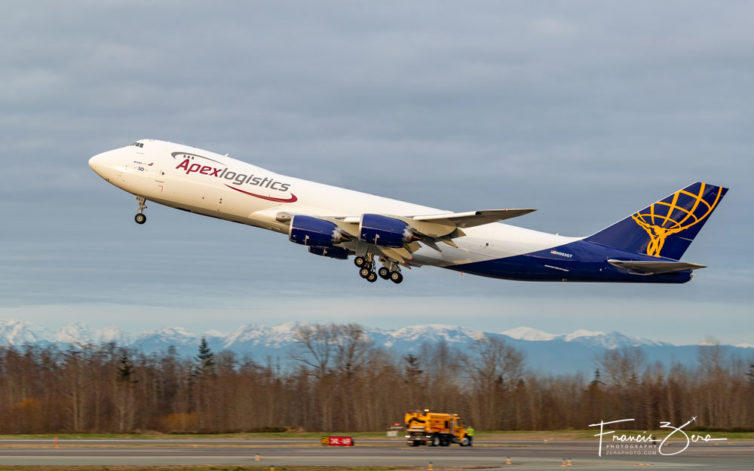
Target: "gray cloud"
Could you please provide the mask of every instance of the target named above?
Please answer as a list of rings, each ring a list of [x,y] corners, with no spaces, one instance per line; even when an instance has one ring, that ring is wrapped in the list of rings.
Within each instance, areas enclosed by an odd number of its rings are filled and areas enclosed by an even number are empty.
[[[752,304],[749,241],[754,234],[748,217],[754,200],[751,159],[754,98],[750,91],[754,67],[754,8],[750,2],[726,2],[724,6],[685,1],[616,3],[588,2],[444,2],[298,3],[108,2],[7,4],[0,22],[0,137],[4,177],[0,206],[4,221],[0,242],[14,250],[0,254],[0,307],[98,302],[210,305],[244,290],[262,297],[363,295],[365,290],[407,300],[453,288],[459,297],[484,297],[504,303],[507,296],[565,298],[575,313],[582,298],[639,299],[637,309],[649,310],[669,292],[643,288],[636,292],[620,287],[531,285],[480,279],[458,285],[456,275],[429,268],[410,273],[411,288],[397,292],[392,286],[369,287],[354,276],[352,266],[312,257],[276,235],[150,206],[149,227],[135,227],[130,218],[136,207],[130,196],[106,185],[85,166],[89,156],[145,136],[183,142],[225,153],[284,173],[457,211],[481,207],[537,207],[541,210],[516,222],[527,227],[576,235],[592,232],[696,179],[728,185],[733,189],[687,256],[712,266],[691,283],[707,298],[684,289],[670,295],[698,300],[700,312],[726,308],[729,299],[743,305]],[[752,334],[752,322],[741,321],[739,333]],[[220,241],[225,253],[218,254],[207,241]]]

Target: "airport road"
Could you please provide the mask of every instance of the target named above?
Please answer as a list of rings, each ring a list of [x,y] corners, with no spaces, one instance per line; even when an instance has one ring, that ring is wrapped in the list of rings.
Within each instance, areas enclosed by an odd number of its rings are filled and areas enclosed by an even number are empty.
[[[754,441],[727,441],[718,445],[693,443],[685,452],[675,456],[645,455],[616,455],[598,457],[596,441],[552,441],[547,443],[530,441],[480,442],[473,448],[452,447],[430,448],[425,447],[411,448],[399,442],[384,440],[361,440],[354,448],[321,447],[315,440],[212,440],[179,439],[175,440],[61,440],[57,449],[51,440],[0,440],[0,465],[195,465],[200,464],[282,466],[305,465],[426,467],[431,461],[434,469],[485,467],[493,468],[540,469],[560,468],[564,459],[571,459],[572,467],[597,470],[626,469],[650,465],[655,468],[668,469],[695,469],[750,470],[754,468]],[[511,457],[511,465],[506,464],[506,457]],[[258,462],[253,459],[258,454],[261,458]]]

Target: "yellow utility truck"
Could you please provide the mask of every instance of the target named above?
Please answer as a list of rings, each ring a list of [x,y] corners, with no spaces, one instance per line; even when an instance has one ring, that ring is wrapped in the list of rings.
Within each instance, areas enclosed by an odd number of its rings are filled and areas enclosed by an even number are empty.
[[[469,446],[470,440],[461,418],[456,414],[430,412],[427,408],[422,411],[412,411],[405,414],[406,437],[408,446],[417,446],[421,445],[436,446],[448,446],[452,443],[457,443],[463,446]]]

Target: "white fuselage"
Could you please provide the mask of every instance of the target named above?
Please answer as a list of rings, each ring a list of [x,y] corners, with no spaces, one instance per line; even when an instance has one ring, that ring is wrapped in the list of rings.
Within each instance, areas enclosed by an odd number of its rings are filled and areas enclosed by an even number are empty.
[[[96,155],[90,161],[91,168],[110,183],[130,193],[164,205],[284,233],[289,231],[289,223],[277,221],[280,214],[316,216],[334,218],[355,218],[365,213],[372,213],[408,217],[444,213],[446,211],[278,174],[232,158],[189,146],[156,140],[141,140],[134,144]],[[540,232],[500,223],[493,223],[464,229],[465,236],[454,239],[457,248],[443,245],[441,252],[424,246],[413,254],[415,265],[425,264],[444,267],[515,256],[564,245],[579,239]]]

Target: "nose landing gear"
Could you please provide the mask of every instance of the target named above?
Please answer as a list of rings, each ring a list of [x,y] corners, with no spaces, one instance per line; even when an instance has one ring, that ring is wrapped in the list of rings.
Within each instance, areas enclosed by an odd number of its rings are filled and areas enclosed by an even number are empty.
[[[138,212],[134,218],[135,222],[140,225],[145,223],[147,219],[146,215],[142,212],[147,208],[146,203],[146,198],[142,196],[137,196],[136,199],[139,204],[138,208]]]

